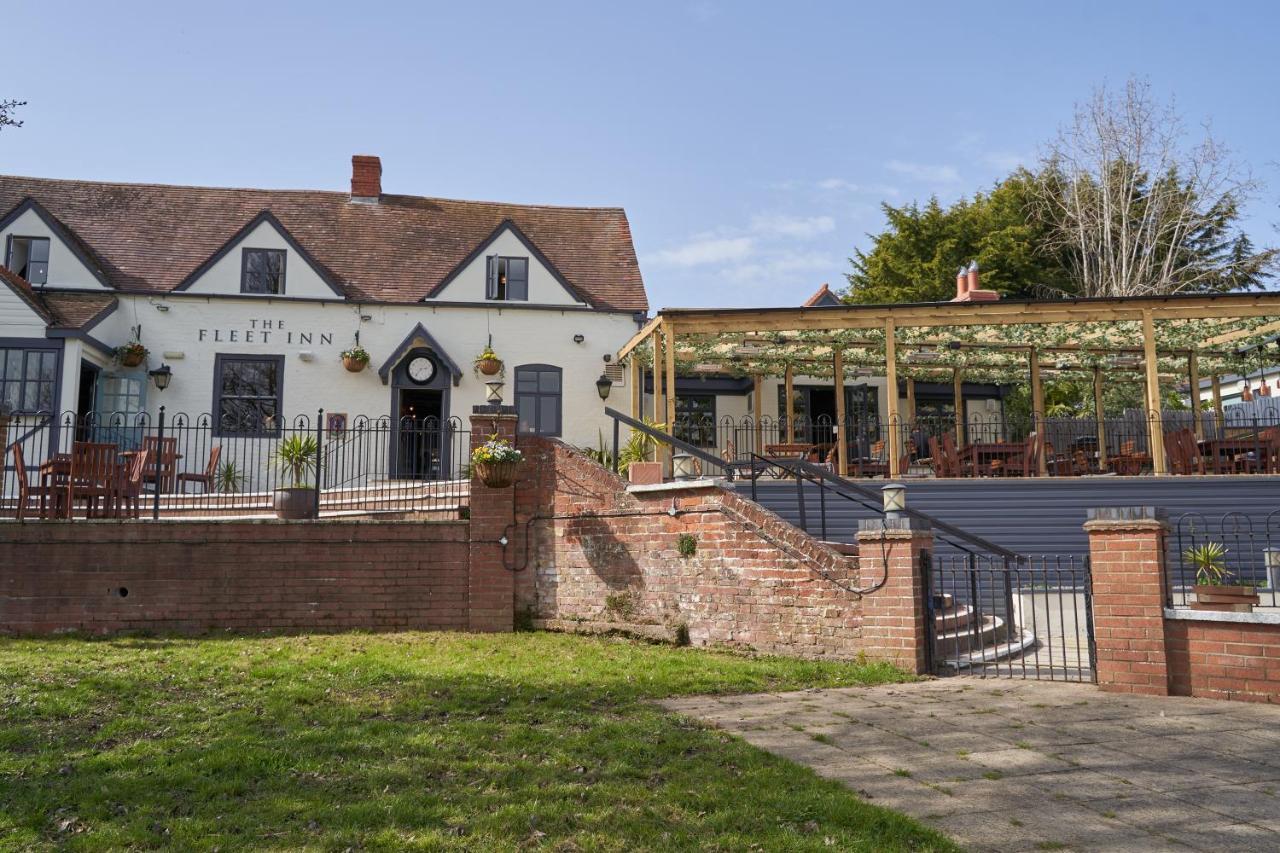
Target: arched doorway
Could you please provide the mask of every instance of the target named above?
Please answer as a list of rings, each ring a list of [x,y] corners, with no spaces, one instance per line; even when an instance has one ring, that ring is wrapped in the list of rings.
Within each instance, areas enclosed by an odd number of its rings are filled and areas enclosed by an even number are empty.
[[[393,434],[392,439],[392,468],[396,477],[404,479],[448,479],[454,475],[451,453],[453,446],[453,427],[449,419],[450,372],[434,350],[421,346],[410,349],[393,368],[391,377]]]

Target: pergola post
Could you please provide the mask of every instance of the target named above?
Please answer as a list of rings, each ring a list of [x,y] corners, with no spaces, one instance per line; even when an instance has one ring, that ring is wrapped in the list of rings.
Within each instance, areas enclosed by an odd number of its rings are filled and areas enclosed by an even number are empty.
[[[753,399],[755,410],[754,435],[754,453],[763,455],[763,425],[762,421],[763,415],[763,377],[759,374],[754,375]]]
[[[674,436],[676,413],[676,399],[677,395],[675,359],[676,343],[676,332],[674,323],[669,320],[664,320],[662,326],[664,334],[666,373],[666,418],[668,434]],[[666,460],[670,468],[672,454],[670,446],[667,447]]]
[[[643,406],[643,371],[637,354],[633,354],[629,360],[630,400],[631,409],[630,414],[633,419],[642,420],[644,415]]]
[[[894,479],[901,475],[899,458],[901,454],[900,415],[898,408],[898,386],[896,356],[896,323],[891,317],[885,320],[886,379],[889,404],[888,429],[889,475]]]
[[[1224,413],[1222,397],[1221,380],[1220,375],[1214,374],[1211,379],[1212,389],[1213,407],[1215,415],[1215,437],[1223,437],[1224,429]]]
[[[908,423],[914,425],[916,420],[916,390],[914,377],[907,377],[905,381],[906,385],[907,419]]]
[[[846,422],[846,408],[844,388],[844,375],[843,350],[836,348],[833,357],[834,381],[834,391],[836,400],[837,460],[837,474],[842,477],[847,474],[848,466],[848,426]]]
[[[1037,435],[1037,441],[1040,447],[1038,471],[1040,476],[1046,476],[1048,472],[1047,457],[1047,443],[1045,433],[1045,410],[1038,348],[1032,347],[1030,351],[1030,381],[1032,396],[1032,426]]]
[[[1150,454],[1152,458],[1153,473],[1157,475],[1167,474],[1167,462],[1165,455],[1158,364],[1153,316],[1150,309],[1145,309],[1142,313],[1142,321]]]
[[[1093,383],[1097,444],[1097,457],[1099,473],[1105,473],[1108,468],[1103,379],[1101,367],[1095,366],[1093,370]]]
[[[1188,370],[1190,386],[1190,401],[1194,419],[1194,432],[1197,439],[1201,441],[1204,437],[1203,420],[1201,416],[1199,387],[1200,381],[1198,362],[1198,355],[1194,349],[1188,354]]]
[[[653,396],[653,420],[656,424],[661,422],[662,413],[665,409],[665,400],[663,392],[662,373],[662,366],[664,362],[662,347],[662,337],[660,328],[654,330],[651,336],[652,350]]]
[[[953,405],[955,413],[955,436],[958,447],[962,447],[966,441],[965,437],[967,422],[967,414],[964,408],[964,403],[961,371],[958,367],[953,369]],[[909,392],[913,390],[908,384]]]
[[[794,410],[793,387],[794,374],[793,367],[789,364],[785,367],[784,380],[786,430],[785,437],[786,443],[791,444],[795,443]]]

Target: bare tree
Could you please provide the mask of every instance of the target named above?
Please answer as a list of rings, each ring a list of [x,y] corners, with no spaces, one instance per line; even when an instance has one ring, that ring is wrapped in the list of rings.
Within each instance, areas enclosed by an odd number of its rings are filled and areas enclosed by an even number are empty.
[[[1277,266],[1277,249],[1257,249],[1236,226],[1242,206],[1260,187],[1205,127],[1202,139],[1187,146],[1184,126],[1173,104],[1156,104],[1148,83],[1131,79],[1119,95],[1099,87],[1089,102],[1077,106],[1074,119],[1047,148],[1037,185],[1036,212],[1050,226],[1048,251],[1058,253],[1067,263],[1078,296],[1125,296],[1261,288]]]
[[[0,130],[7,126],[17,127],[21,127],[23,122],[13,117],[18,108],[26,105],[26,101],[8,100],[0,100]]]

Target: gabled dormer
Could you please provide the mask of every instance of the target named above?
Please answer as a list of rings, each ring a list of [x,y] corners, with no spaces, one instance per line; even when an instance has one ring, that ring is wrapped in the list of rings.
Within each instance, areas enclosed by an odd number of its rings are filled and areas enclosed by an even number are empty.
[[[434,301],[490,304],[496,307],[530,305],[556,305],[584,307],[591,305],[511,219],[504,221],[428,294],[425,301]]]
[[[270,212],[264,210],[239,230],[216,252],[186,277],[175,289],[197,293],[273,298],[299,298],[322,299],[345,298],[345,294],[334,276],[309,253]]]
[[[38,289],[112,290],[103,265],[83,241],[34,199],[29,197],[0,219],[0,245],[3,249],[3,266]]]

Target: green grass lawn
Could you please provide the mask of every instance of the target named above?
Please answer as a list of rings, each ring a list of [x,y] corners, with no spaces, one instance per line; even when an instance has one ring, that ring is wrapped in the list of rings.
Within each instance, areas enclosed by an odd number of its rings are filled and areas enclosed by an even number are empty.
[[[878,683],[903,677],[889,667],[748,657],[622,641],[537,633],[497,636],[407,633],[238,638],[0,639],[0,848],[212,848],[633,850],[638,849],[953,849],[945,839],[904,817],[865,803],[843,787],[728,736],[665,712],[646,700],[676,695]]]

